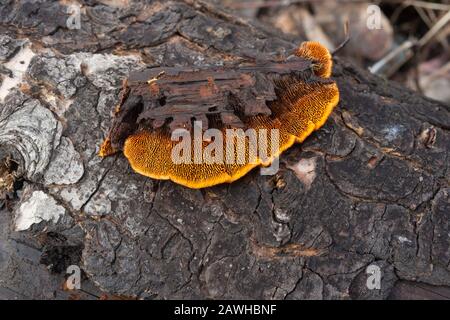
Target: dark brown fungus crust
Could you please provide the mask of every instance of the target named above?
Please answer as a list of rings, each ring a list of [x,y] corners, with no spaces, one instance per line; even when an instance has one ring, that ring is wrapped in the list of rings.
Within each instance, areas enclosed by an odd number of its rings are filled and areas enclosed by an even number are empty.
[[[197,68],[179,67],[160,67],[132,73],[124,83],[119,104],[116,108],[115,115],[110,132],[101,147],[100,156],[105,157],[121,149],[134,170],[143,175],[156,179],[168,179],[191,188],[201,188],[237,180],[258,165],[268,165],[285,150],[297,142],[302,142],[314,131],[324,124],[339,100],[339,93],[336,83],[330,79],[332,67],[332,57],[327,49],[317,42],[303,42],[294,55],[280,61],[253,61],[230,66]],[[227,129],[254,129],[258,132],[262,129],[279,129],[279,148],[273,151],[269,148],[272,142],[270,133],[266,147],[268,153],[265,159],[249,159],[249,137],[242,138],[245,146],[244,150],[228,150],[233,154],[245,152],[245,161],[239,164],[215,163],[185,163],[177,164],[172,161],[172,150],[180,141],[171,141],[171,135],[175,129],[182,128],[192,133],[194,120],[201,121],[203,131],[209,128],[219,129],[223,136],[223,155],[227,152]],[[213,142],[203,141],[201,151]],[[195,150],[192,142],[191,149]]]

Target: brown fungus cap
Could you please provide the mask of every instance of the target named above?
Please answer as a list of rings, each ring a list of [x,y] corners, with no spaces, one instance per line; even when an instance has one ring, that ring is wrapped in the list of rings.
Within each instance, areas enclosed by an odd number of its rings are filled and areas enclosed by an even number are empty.
[[[237,180],[257,166],[262,165],[267,166],[277,157],[296,142],[302,142],[315,130],[319,129],[326,121],[339,100],[339,93],[336,83],[330,79],[332,66],[332,57],[328,50],[317,42],[303,42],[295,54],[298,58],[284,62],[265,62],[261,64],[250,64],[214,70],[206,69],[195,69],[155,68],[137,76],[135,83],[131,77],[125,83],[121,103],[109,135],[101,148],[100,155],[104,157],[121,149],[135,172],[155,179],[170,180],[190,188],[202,188]],[[201,120],[205,128],[214,128],[219,130],[223,137],[222,153],[224,158],[227,151],[236,156],[243,153],[244,163],[175,163],[172,158],[172,152],[179,142],[171,140],[171,133],[178,128],[185,128],[192,132],[192,123],[194,119]],[[234,142],[241,139],[244,148],[238,150],[236,144],[230,147],[226,143],[229,133],[228,129],[246,129],[252,128],[258,133],[263,129],[277,129],[279,133],[278,148],[272,151],[272,136],[267,133],[266,158],[250,159],[250,142],[248,136],[235,137]],[[201,151],[210,146],[211,141],[201,141]],[[195,146],[192,140],[190,158],[194,159]],[[159,90],[153,90],[156,84]],[[149,85],[148,79],[153,79]]]

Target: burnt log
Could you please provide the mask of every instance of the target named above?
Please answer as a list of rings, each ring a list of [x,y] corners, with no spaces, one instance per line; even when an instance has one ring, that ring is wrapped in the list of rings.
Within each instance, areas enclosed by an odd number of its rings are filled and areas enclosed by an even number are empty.
[[[67,298],[59,291],[68,265],[78,265],[83,271],[82,288],[97,288],[107,293],[142,298],[380,299],[399,297],[412,283],[421,282],[428,287],[450,287],[450,189],[449,184],[450,108],[353,66],[350,62],[336,58],[333,74],[340,91],[340,102],[323,128],[282,155],[280,171],[275,176],[261,176],[257,169],[234,183],[198,190],[189,189],[167,181],[153,180],[134,173],[121,153],[102,159],[97,156],[101,142],[107,136],[115,106],[119,103],[122,82],[131,72],[148,67],[220,67],[225,62],[289,53],[298,45],[271,30],[243,19],[217,6],[201,1],[112,2],[108,5],[91,1],[80,1],[79,15],[73,16],[68,4],[60,2],[18,1],[1,0],[0,13],[1,72],[0,103],[0,152],[3,159],[1,183],[4,204],[0,218],[0,297]],[[378,267],[382,275],[380,289],[371,290],[366,286],[368,265]],[[78,18],[80,23],[74,29],[66,22]]]

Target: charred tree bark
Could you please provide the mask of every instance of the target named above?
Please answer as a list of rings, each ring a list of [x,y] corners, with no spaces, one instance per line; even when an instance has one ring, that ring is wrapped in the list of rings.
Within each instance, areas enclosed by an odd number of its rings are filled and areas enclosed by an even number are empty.
[[[193,191],[168,181],[155,181],[132,172],[122,154],[101,160],[96,154],[108,131],[114,106],[118,103],[122,80],[132,71],[148,66],[220,66],[226,61],[287,52],[298,45],[214,6],[195,0],[122,4],[112,1],[109,6],[93,1],[81,1],[80,15],[69,16],[69,8],[60,2],[22,2],[1,0],[0,13],[0,100],[0,150],[6,161],[2,166],[2,184],[8,199],[0,216],[0,297],[65,298],[58,290],[68,265],[79,265],[86,275],[81,285],[88,288],[90,280],[107,293],[150,298],[182,298],[345,299],[388,298],[399,279],[402,290],[395,290],[395,298],[413,281],[433,286],[450,286],[450,207],[449,192],[450,108],[372,75],[338,58],[333,72],[341,93],[341,101],[324,127],[281,157],[281,169],[276,176],[261,176],[257,169],[233,184]],[[377,264],[383,275],[380,290],[368,290],[366,268]],[[80,23],[72,30],[66,22],[78,18]]]

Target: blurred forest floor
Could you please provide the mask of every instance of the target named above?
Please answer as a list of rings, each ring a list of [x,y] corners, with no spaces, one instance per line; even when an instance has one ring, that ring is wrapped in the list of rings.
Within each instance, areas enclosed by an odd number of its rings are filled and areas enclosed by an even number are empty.
[[[420,1],[405,1],[393,0],[368,2],[360,0],[215,0],[224,6],[235,11],[246,18],[257,20],[280,30],[299,42],[306,39],[320,41],[332,50],[345,40],[345,26],[347,22],[350,41],[339,54],[351,60],[357,65],[367,68],[372,72],[401,83],[431,98],[450,104],[450,0]]]

